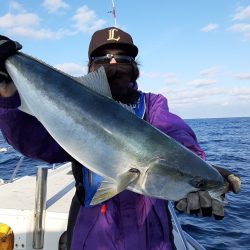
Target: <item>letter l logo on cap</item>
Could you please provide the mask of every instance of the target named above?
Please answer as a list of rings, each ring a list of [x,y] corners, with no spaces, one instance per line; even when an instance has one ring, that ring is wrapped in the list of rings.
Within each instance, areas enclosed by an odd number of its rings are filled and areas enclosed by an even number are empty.
[[[112,40],[119,41],[120,40],[120,36],[116,37],[115,36],[115,31],[119,31],[116,29],[110,29],[109,32],[109,36],[107,40]]]

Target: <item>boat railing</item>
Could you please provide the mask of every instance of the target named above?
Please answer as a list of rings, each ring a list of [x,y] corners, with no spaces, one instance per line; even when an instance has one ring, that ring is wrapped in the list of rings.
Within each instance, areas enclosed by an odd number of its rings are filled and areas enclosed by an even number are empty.
[[[38,166],[37,168],[36,183],[35,204],[34,217],[33,240],[33,249],[42,249],[44,244],[45,222],[46,210],[60,199],[74,187],[75,183],[75,181],[73,181],[68,184],[48,200],[47,199],[47,182],[48,170],[51,168],[48,166]]]
[[[171,215],[172,217],[173,222],[175,223],[176,229],[178,233],[180,236],[180,238],[184,248],[183,250],[188,250],[188,244],[185,236],[178,219],[174,210],[172,202],[169,201],[168,203],[168,207]]]
[[[13,172],[11,177],[8,182],[13,182],[16,177],[16,175],[24,159],[24,156],[21,156]]]
[[[8,183],[12,183],[16,178],[17,173],[20,168],[21,165],[24,159],[24,156],[21,156],[17,163],[17,164],[9,180],[5,180],[0,178],[0,185]]]
[[[1,184],[12,183],[14,181],[15,181],[17,174],[18,170],[19,171],[21,164],[22,164],[25,157],[23,156],[21,156],[17,163],[15,168],[9,180],[6,180],[0,179],[0,186]],[[58,164],[52,164],[52,170],[55,170],[57,168]]]
[[[193,247],[192,248],[192,249],[199,250],[207,250],[201,245],[193,238],[182,229],[181,225],[173,207],[172,201],[171,203],[169,200],[168,205],[168,206],[172,219],[173,223],[173,227],[177,232],[180,237],[181,242],[183,247],[181,248],[184,250],[189,250],[190,248],[189,246]]]
[[[33,248],[36,249],[42,249],[43,247],[44,242],[45,222],[46,207],[47,195],[47,178],[49,166],[40,166],[38,167],[37,168],[36,183],[35,202],[34,218],[33,239]]]

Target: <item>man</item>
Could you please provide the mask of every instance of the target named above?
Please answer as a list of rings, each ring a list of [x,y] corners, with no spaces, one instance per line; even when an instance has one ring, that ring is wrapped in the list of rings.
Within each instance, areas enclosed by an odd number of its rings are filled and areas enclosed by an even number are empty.
[[[20,99],[14,85],[4,67],[4,62],[7,57],[21,48],[20,44],[5,37],[0,37],[0,127],[8,142],[16,149],[27,156],[36,159],[44,160],[50,163],[69,161],[74,161],[73,168],[73,173],[76,180],[76,194],[72,202],[69,215],[68,232],[68,239],[71,250],[86,249],[175,249],[173,240],[171,220],[165,201],[140,195],[126,190],[100,205],[90,206],[90,202],[101,181],[101,177],[88,170],[86,166],[82,166],[71,158],[53,139],[39,122],[35,118],[24,113],[17,109],[20,104]],[[144,93],[138,90],[137,81],[139,70],[135,59],[138,53],[138,48],[134,45],[132,37],[127,33],[115,27],[95,31],[91,39],[89,47],[89,72],[96,70],[99,66],[104,66],[114,100],[131,106],[137,116],[143,119],[184,145],[204,159],[205,155],[198,143],[195,135],[191,128],[179,117],[169,112],[167,101],[165,97],[149,93]],[[188,198],[177,203],[177,209],[191,213],[200,213],[206,216],[214,216],[221,219],[224,215],[224,208],[212,201],[207,192],[191,193]],[[230,184],[232,189],[235,193],[239,192],[240,182],[238,177],[223,169],[218,169]]]

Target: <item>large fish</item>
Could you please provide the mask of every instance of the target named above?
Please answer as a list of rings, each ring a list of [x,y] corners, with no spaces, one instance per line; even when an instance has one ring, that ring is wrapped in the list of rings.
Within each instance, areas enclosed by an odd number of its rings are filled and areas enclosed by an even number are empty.
[[[208,190],[212,195],[215,190],[225,187],[223,177],[212,167],[192,152],[180,144],[132,113],[112,99],[106,76],[102,66],[99,70],[82,77],[81,82],[74,78],[57,70],[50,66],[22,53],[18,53],[6,59],[6,67],[17,88],[21,98],[21,110],[35,116],[43,125],[55,140],[74,158],[92,171],[104,177],[103,181],[91,204],[96,204],[110,198],[125,189],[149,196],[169,200],[179,200],[186,197],[187,193],[201,189]]]

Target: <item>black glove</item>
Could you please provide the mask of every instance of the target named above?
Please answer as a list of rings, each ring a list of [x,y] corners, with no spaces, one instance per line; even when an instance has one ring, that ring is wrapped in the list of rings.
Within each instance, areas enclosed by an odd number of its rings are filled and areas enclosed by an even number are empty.
[[[22,45],[15,41],[13,41],[7,37],[3,36],[0,35],[0,83],[4,84],[4,83],[6,84],[11,81],[11,80],[5,68],[5,60],[11,55],[22,48]]]
[[[185,212],[189,214],[201,215],[205,217],[209,215],[211,218],[212,214],[216,220],[220,220],[224,218],[224,202],[223,204],[225,193],[222,195],[221,200],[223,201],[219,201],[215,199],[214,199],[209,195],[208,191],[199,191],[197,192],[193,192],[188,194],[186,198],[179,201],[175,203],[175,207],[178,211],[183,212]],[[224,192],[230,191],[232,191],[236,194],[240,192],[240,184],[241,186],[240,178],[229,171],[223,168],[213,165],[213,167],[217,169],[220,174],[224,177],[228,184],[228,190]]]

